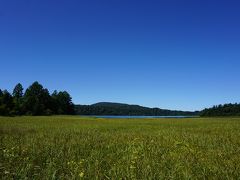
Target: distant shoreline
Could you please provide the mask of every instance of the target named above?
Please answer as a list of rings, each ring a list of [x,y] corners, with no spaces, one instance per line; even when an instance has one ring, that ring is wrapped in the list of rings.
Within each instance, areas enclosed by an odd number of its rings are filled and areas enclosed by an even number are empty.
[[[196,118],[201,116],[132,116],[124,115],[126,116],[122,115],[85,115],[83,116],[90,117],[100,118],[111,119],[152,119],[152,118],[156,119],[160,118],[158,119],[165,118],[180,118],[178,119],[185,118]]]

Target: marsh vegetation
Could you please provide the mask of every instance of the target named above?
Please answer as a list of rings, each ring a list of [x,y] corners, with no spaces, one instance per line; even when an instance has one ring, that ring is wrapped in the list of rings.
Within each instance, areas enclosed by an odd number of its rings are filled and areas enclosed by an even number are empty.
[[[240,177],[240,118],[207,118],[169,119],[103,119],[86,117],[68,116],[51,116],[49,117],[0,117],[0,136],[1,140],[0,159],[0,178],[3,179],[74,179],[207,179],[236,179]]]

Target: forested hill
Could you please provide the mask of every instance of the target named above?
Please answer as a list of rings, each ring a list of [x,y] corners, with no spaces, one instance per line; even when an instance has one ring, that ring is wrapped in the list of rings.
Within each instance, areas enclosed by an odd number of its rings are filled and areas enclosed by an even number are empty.
[[[231,104],[232,103],[228,104],[214,106],[211,108],[204,109],[201,113],[201,116],[207,116],[205,117],[214,116],[240,116],[240,103],[238,104],[239,103]]]
[[[150,108],[137,105],[133,105],[118,103],[102,102],[90,105],[75,105],[75,110],[76,114],[81,115],[123,115],[142,116],[140,115],[147,116],[191,116],[198,115],[199,112],[179,111],[173,110],[169,110],[157,108]]]

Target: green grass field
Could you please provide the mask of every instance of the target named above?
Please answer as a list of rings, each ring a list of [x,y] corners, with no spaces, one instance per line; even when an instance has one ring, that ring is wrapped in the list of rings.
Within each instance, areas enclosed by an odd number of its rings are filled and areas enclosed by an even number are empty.
[[[214,118],[172,119],[104,119],[88,118],[73,116],[54,116],[50,117],[0,117],[0,135],[1,139],[0,154],[0,179],[93,179],[240,179],[240,118]]]

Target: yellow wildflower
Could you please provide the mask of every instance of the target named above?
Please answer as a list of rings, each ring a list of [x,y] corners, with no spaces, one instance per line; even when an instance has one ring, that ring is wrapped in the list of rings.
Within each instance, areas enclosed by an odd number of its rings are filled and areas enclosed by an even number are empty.
[[[84,172],[82,172],[78,175],[82,178],[84,177]]]

